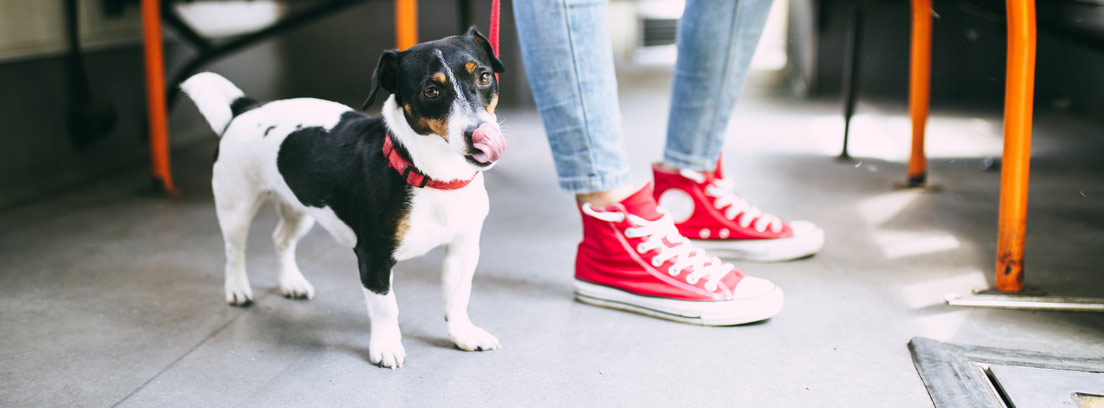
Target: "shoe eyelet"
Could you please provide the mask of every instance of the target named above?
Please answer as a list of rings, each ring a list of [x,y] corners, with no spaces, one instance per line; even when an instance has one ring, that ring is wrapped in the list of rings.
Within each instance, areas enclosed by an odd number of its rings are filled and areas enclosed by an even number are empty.
[[[704,286],[705,289],[709,291],[713,291],[717,289],[718,287],[717,283],[711,282],[707,282]]]
[[[625,237],[630,238],[637,238],[636,233],[636,229],[631,227],[626,229],[625,229],[624,233]]]
[[[689,284],[694,285],[698,283],[699,279],[698,277],[687,277],[686,282]]]
[[[676,277],[681,274],[681,270],[677,270],[673,267],[672,267],[668,269],[668,274],[674,277]]]
[[[658,258],[652,258],[651,262],[652,266],[657,267],[661,266],[662,264],[662,262],[660,262],[659,263]]]
[[[643,248],[643,244],[641,244],[636,246],[636,252],[637,250],[638,254],[642,254],[648,251]]]

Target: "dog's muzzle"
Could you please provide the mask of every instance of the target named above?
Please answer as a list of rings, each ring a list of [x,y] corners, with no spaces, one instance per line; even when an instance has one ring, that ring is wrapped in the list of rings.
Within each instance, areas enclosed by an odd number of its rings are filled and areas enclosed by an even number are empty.
[[[474,160],[481,163],[491,163],[497,161],[506,147],[506,142],[498,126],[491,123],[483,123],[473,131],[472,136],[473,147],[479,151],[471,155]]]

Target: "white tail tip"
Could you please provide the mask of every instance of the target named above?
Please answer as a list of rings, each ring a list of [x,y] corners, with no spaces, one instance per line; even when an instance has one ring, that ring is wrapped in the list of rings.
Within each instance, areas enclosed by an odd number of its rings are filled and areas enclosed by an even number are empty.
[[[244,97],[244,93],[225,78],[217,74],[209,72],[204,72],[192,76],[180,85],[181,89],[190,97],[216,134],[221,136],[233,117],[231,105],[236,99]]]

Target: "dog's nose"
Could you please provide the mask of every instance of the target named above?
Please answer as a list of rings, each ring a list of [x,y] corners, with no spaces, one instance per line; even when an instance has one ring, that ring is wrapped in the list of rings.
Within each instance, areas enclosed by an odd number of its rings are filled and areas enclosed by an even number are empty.
[[[472,158],[481,163],[489,163],[497,161],[506,147],[506,142],[498,126],[491,123],[483,123],[472,132],[472,141],[473,147],[479,151],[471,156]]]

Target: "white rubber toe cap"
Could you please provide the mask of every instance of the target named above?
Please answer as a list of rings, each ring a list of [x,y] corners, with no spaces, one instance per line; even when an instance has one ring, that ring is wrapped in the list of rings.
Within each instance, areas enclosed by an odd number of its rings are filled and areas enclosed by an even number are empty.
[[[746,299],[752,299],[768,295],[780,289],[772,282],[768,280],[749,276],[746,276],[740,280],[733,292],[733,299],[741,300]]]
[[[813,233],[820,229],[817,225],[809,221],[798,220],[789,222],[790,227],[793,231],[795,237]]]

